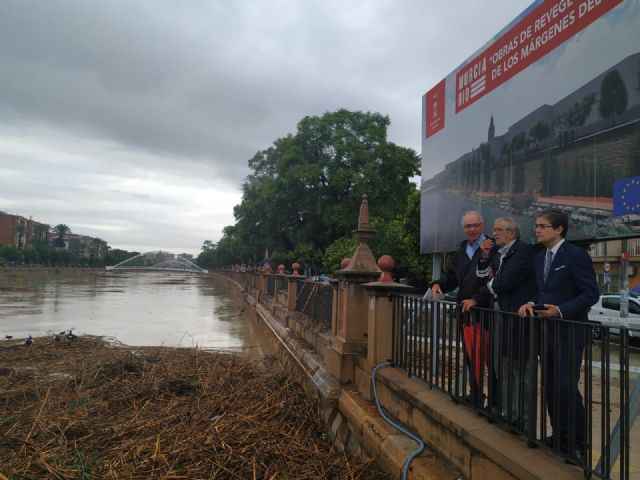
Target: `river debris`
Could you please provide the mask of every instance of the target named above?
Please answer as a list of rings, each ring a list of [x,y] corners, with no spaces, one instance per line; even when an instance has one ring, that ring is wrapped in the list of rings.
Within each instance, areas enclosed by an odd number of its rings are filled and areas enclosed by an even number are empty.
[[[132,347],[108,345],[101,337],[81,336],[71,341],[64,337],[59,342],[50,337],[36,337],[29,347],[23,340],[3,340],[0,344],[0,478],[101,479],[105,478],[222,479],[361,479],[384,478],[369,465],[355,464],[329,444],[316,402],[307,398],[301,387],[289,380],[273,357],[258,364],[237,356],[200,350],[162,347]]]

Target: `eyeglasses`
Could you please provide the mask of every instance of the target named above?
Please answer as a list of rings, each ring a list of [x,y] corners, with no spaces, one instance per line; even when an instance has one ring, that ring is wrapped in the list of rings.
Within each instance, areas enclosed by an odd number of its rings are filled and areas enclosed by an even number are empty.
[[[506,228],[494,227],[493,230],[495,232],[499,232],[508,231],[512,230],[510,228]]]
[[[535,230],[539,229],[554,228],[553,225],[547,224],[535,224],[534,229]]]
[[[465,224],[464,223],[463,228],[467,229],[474,228],[479,228],[484,224],[480,223],[476,223],[474,224]]]

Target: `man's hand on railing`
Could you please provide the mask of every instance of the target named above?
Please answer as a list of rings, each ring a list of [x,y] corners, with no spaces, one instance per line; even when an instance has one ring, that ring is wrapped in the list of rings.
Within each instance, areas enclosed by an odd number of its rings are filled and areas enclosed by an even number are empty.
[[[561,311],[556,305],[550,304],[539,305],[535,305],[531,303],[523,304],[518,311],[518,315],[523,318],[527,316],[536,316],[546,318],[562,318]]]
[[[526,303],[521,306],[517,312],[519,316],[523,318],[529,316],[534,316],[535,314],[534,310],[533,309],[534,304],[532,303]]]
[[[442,294],[442,291],[440,286],[438,283],[434,283],[431,288],[431,292],[432,298],[436,299],[436,295],[438,295]]]
[[[465,299],[467,300],[463,300],[461,304],[463,313],[464,312],[468,312],[469,311],[479,303],[474,299]]]
[[[561,312],[557,306],[552,304],[544,304],[545,309],[539,309],[534,306],[533,309],[536,315],[540,317],[547,318],[562,318]]]

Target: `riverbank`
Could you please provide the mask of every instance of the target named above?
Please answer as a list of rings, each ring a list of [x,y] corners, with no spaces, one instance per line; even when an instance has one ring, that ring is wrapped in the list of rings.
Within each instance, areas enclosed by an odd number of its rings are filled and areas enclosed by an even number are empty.
[[[38,337],[30,347],[22,340],[2,340],[0,346],[0,478],[360,478],[383,478],[379,473],[360,465],[352,465],[344,455],[335,451],[327,440],[317,404],[306,397],[301,387],[289,380],[274,357],[266,357],[260,362],[251,362],[238,356],[191,349],[110,345],[100,337],[82,336],[77,339]]]
[[[52,266],[35,264],[29,265],[24,265],[9,266],[7,265],[0,265],[0,272],[8,273],[15,272],[62,272],[60,271],[69,272],[78,271],[82,272],[97,271],[104,272],[106,267],[91,267],[69,266]]]

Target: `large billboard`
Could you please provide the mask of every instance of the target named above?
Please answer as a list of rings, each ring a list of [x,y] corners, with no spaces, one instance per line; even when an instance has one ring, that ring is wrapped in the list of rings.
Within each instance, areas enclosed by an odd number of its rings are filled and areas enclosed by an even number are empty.
[[[428,90],[422,98],[421,253],[454,251],[463,239],[460,218],[466,210],[479,210],[485,219],[485,229],[488,234],[495,218],[514,216],[522,226],[522,240],[535,242],[533,227],[537,213],[547,208],[557,208],[570,214],[569,240],[640,236],[640,181],[634,178],[640,176],[640,0],[539,0],[534,3],[443,80]]]

